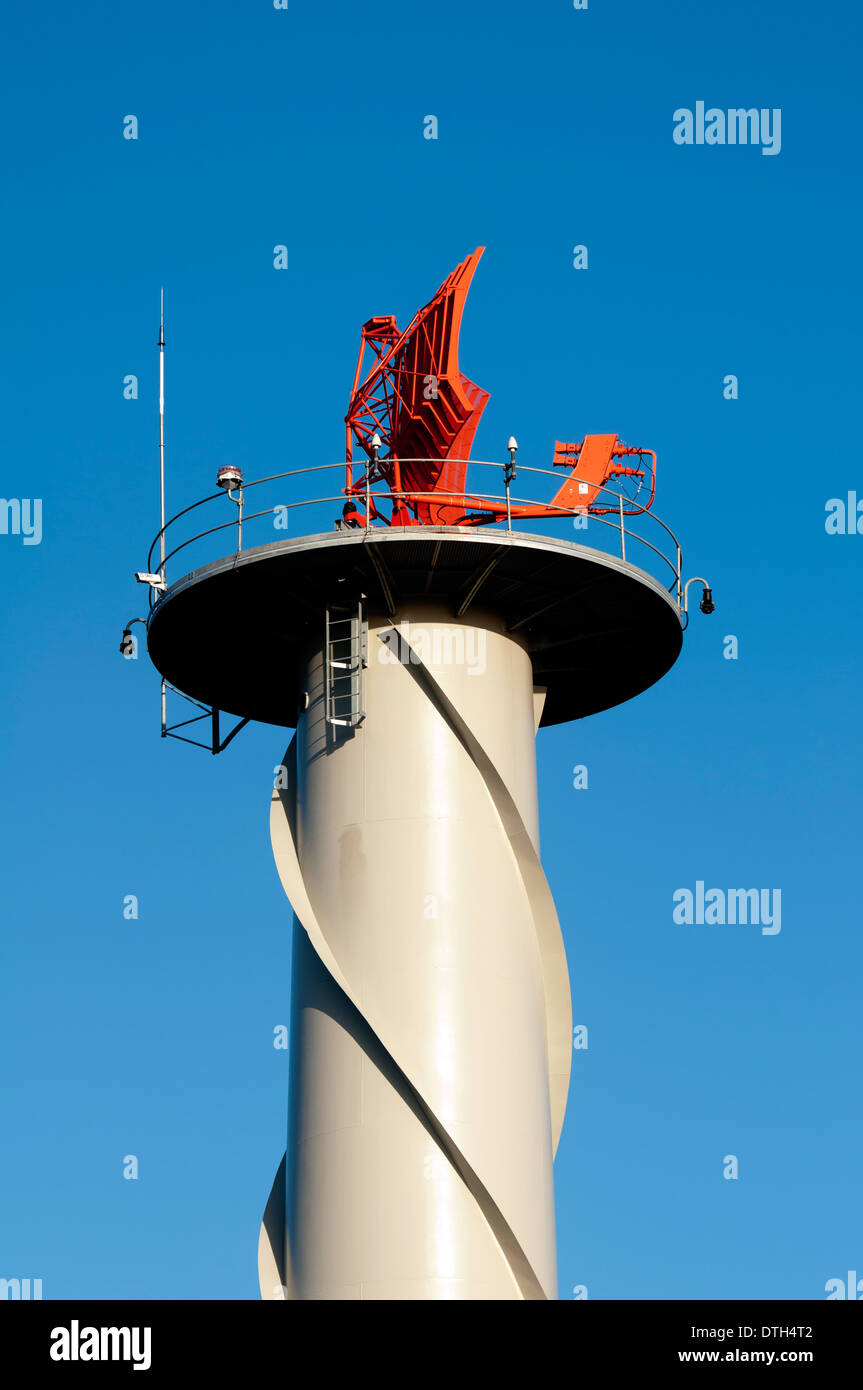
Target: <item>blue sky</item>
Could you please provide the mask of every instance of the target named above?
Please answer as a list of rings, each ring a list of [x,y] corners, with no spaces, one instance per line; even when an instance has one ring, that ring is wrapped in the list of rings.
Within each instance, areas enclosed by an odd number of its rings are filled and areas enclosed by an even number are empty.
[[[586,1284],[591,1298],[821,1298],[826,1280],[863,1266],[860,1181],[859,580],[863,536],[825,534],[825,502],[862,486],[855,423],[859,410],[858,7],[837,0],[649,6],[626,0],[572,4],[332,2],[88,5],[81,11],[50,0],[9,14],[2,102],[6,152],[4,342],[6,496],[43,499],[42,544],[1,534],[3,715],[2,1154],[0,1276],[42,1277],[45,1297],[256,1298],[256,1232],[284,1140],[287,1055],[272,1048],[273,1027],[288,1020],[290,919],[267,842],[269,787],[286,739],[278,729],[251,727],[219,759],[158,737],[158,680],[150,665],[118,656],[120,629],[143,605],[134,579],[156,527],[156,343],[160,284],[167,300],[169,511],[210,491],[217,466],[236,462],[252,477],[342,456],[344,414],[362,321],[379,312],[407,319],[466,253],[485,243],[462,331],[462,368],[492,393],[473,453],[496,458],[515,431],[522,463],[548,467],[554,440],[610,430],[659,452],[657,510],[682,539],[686,572],[710,576],[718,611],[693,619],[677,667],[632,704],[539,736],[543,858],[566,935],[576,1022],[589,1025],[589,1050],[575,1053],[570,1108],[555,1170],[561,1297]],[[673,923],[672,893],[696,883],[782,889],[782,932]],[[782,109],[782,150],[675,145],[672,113],[696,104]],[[289,246],[289,270],[273,270],[274,245]],[[139,1181],[121,1177],[127,1153],[139,1156]],[[573,790],[573,765],[588,766],[589,789]],[[588,246],[588,270],[573,270],[573,245]],[[738,1155],[739,1179],[722,1178],[724,1155]],[[138,116],[138,141],[122,138],[125,115]],[[138,896],[139,919],[123,920],[126,894]],[[126,375],[139,376],[139,399],[123,399]],[[425,115],[438,116],[439,139],[423,139]],[[723,399],[725,375],[738,376],[739,399]],[[738,637],[738,660],[723,658],[725,636]]]

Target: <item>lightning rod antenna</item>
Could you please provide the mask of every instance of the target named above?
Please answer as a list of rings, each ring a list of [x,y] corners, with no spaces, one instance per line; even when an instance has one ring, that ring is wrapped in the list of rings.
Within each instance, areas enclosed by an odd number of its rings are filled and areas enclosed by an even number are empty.
[[[165,582],[165,556],[166,552],[165,533],[165,486],[164,441],[164,288],[160,292],[159,376],[159,448],[160,470],[160,574],[163,585]]]

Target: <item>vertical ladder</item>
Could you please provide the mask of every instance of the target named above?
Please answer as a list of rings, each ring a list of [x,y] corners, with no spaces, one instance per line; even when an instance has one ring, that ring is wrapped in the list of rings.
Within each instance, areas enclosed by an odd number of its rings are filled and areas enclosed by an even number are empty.
[[[362,672],[367,663],[367,624],[362,596],[354,609],[331,606],[325,610],[324,674],[325,692],[325,718],[330,725],[355,728],[364,720],[362,681]]]

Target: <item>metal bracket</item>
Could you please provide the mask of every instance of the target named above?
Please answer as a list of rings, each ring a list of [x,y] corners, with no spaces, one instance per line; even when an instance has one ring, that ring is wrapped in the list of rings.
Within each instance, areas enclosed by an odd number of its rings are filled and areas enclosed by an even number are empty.
[[[234,738],[250,721],[250,717],[243,717],[223,740],[220,736],[220,710],[210,707],[186,695],[163,679],[161,686],[161,736],[174,738],[204,749],[216,755],[224,751]],[[167,721],[167,690],[203,712],[186,720],[169,725]],[[211,722],[211,740],[209,744],[180,735],[174,731],[207,719]]]

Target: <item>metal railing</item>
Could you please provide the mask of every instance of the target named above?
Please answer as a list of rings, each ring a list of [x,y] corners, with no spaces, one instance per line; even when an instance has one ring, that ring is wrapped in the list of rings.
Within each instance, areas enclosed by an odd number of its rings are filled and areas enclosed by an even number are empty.
[[[375,509],[381,502],[401,503],[423,501],[436,506],[462,506],[481,513],[484,502],[496,504],[505,514],[481,524],[483,529],[503,529],[507,534],[513,533],[513,523],[587,517],[589,524],[598,524],[610,529],[609,540],[624,561],[632,562],[627,552],[641,554],[635,547],[643,547],[661,562],[660,574],[668,592],[673,594],[678,607],[683,608],[682,563],[681,547],[674,533],[655,513],[611,486],[596,488],[591,506],[595,506],[599,494],[606,516],[583,507],[552,506],[545,498],[515,496],[508,481],[505,466],[498,462],[468,460],[468,471],[492,468],[505,479],[504,493],[492,493],[465,486],[465,493],[420,492],[404,487],[399,491],[374,486],[368,476],[363,490],[358,494],[343,490],[327,495],[291,500],[253,512],[246,511],[246,493],[268,484],[334,470],[345,471],[345,462],[315,465],[280,472],[207,495],[176,513],[156,534],[149,550],[147,568],[151,572],[157,547],[159,551],[160,590],[165,590],[167,562],[195,543],[223,531],[236,531],[235,555],[242,552],[249,524],[283,511],[287,513],[327,503],[343,504],[351,499],[365,504],[365,530],[390,529],[382,520],[375,524]],[[237,513],[229,519],[188,536],[166,551],[168,533],[178,537],[177,522],[208,503],[222,502],[226,496],[234,504]],[[558,488],[562,478],[561,471],[518,465],[517,473],[553,478]],[[521,506],[549,508],[542,517],[518,518],[510,513]],[[439,467],[450,460],[402,459],[399,464],[432,462]],[[664,550],[641,532],[648,529],[655,539],[664,542]],[[156,602],[151,586],[150,606]],[[347,525],[339,516],[336,526]]]

